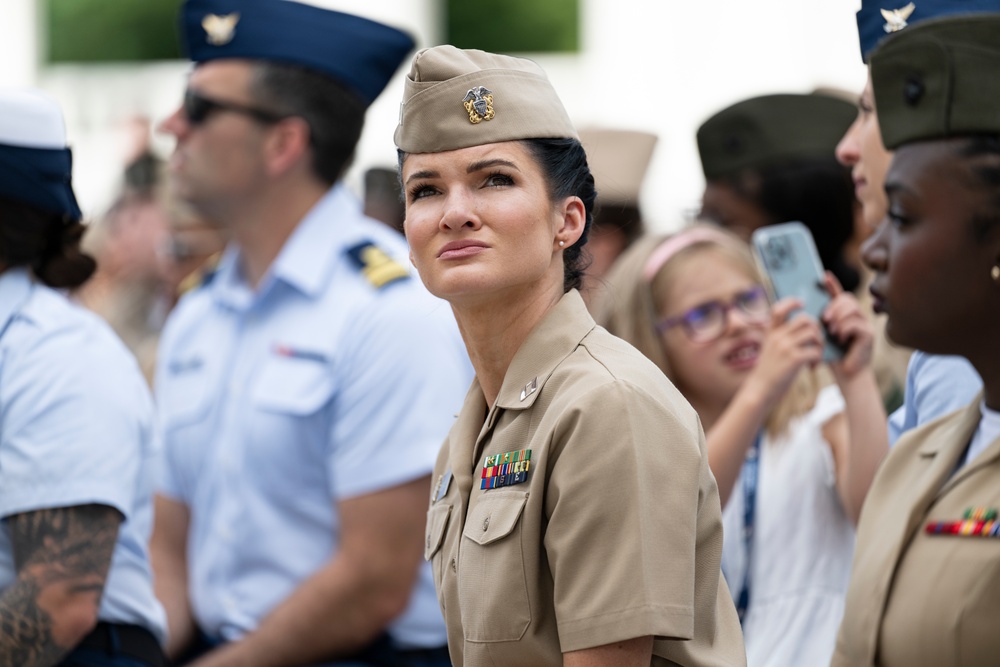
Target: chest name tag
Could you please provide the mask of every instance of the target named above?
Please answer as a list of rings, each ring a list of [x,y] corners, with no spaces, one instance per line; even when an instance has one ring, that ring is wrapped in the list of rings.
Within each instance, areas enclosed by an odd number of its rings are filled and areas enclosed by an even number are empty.
[[[482,473],[481,490],[487,490],[523,483],[527,481],[531,463],[531,449],[525,449],[486,457]]]
[[[433,502],[437,502],[444,498],[447,493],[449,487],[453,476],[451,468],[449,468],[444,474],[439,477],[432,494],[433,498]]]

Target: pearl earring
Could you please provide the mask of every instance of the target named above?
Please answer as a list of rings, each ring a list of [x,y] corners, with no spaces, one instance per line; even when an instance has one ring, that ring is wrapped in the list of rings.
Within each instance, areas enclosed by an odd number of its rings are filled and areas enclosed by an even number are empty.
[[[559,246],[562,247],[565,245],[565,241],[560,240],[559,242]],[[1000,267],[994,267],[995,272],[996,271],[1000,271]]]
[[[992,267],[991,271],[991,275],[992,279],[996,282],[1000,282],[1000,263]]]

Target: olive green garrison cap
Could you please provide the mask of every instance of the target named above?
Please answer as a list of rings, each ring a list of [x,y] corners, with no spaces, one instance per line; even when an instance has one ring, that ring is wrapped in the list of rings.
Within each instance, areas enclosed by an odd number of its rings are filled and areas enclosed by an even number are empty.
[[[396,147],[407,153],[441,152],[485,144],[533,138],[579,138],[555,91],[541,67],[531,60],[475,50],[461,50],[449,44],[422,50],[415,55],[406,80],[399,121],[394,137]]]
[[[751,98],[736,103],[718,112],[704,122],[697,131],[697,143],[705,178],[711,180],[730,175],[747,168],[756,168],[792,159],[818,157],[833,157],[836,146],[857,116],[857,106],[838,97],[820,93],[807,94],[774,94]]]
[[[875,50],[870,59],[872,81],[883,141],[889,150],[910,142],[984,133],[1000,133],[1000,12],[927,20],[889,37]]]

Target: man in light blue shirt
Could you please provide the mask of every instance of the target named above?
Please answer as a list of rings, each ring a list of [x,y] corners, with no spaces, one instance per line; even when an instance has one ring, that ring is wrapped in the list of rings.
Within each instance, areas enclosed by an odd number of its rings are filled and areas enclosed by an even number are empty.
[[[170,633],[169,654],[179,655],[200,635],[211,648],[193,663],[201,667],[232,665],[446,665],[446,637],[422,549],[429,476],[438,450],[469,385],[472,371],[448,305],[430,296],[408,271],[406,242],[387,227],[362,215],[359,203],[339,182],[360,134],[365,108],[378,95],[413,44],[408,35],[377,23],[299,3],[273,0],[189,0],[182,9],[183,30],[194,67],[183,106],[162,124],[178,141],[170,166],[177,193],[206,218],[223,227],[232,241],[210,283],[184,297],[163,332],[156,381],[165,452],[153,545],[159,593],[167,609]]]

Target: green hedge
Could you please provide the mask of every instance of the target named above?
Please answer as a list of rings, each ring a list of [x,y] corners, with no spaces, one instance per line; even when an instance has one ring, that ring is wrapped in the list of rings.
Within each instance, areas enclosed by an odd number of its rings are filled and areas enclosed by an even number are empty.
[[[177,33],[177,18],[180,0],[47,0],[46,5],[47,50],[45,60],[50,63],[136,61],[174,59],[181,57]]]
[[[502,53],[519,52],[574,52],[579,50],[579,0],[501,0],[494,2],[478,2],[474,0],[446,0],[446,26],[447,42],[461,48],[473,48]]]

